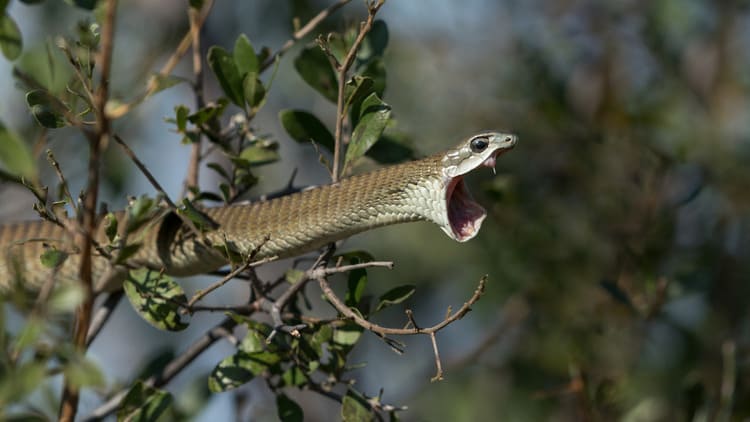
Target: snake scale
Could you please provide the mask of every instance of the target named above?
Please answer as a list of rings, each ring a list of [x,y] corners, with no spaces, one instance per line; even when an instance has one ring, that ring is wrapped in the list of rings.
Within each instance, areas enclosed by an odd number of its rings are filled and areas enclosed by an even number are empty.
[[[508,133],[486,132],[464,139],[455,147],[422,159],[386,167],[367,173],[346,178],[341,181],[270,200],[247,204],[208,208],[203,212],[216,226],[199,236],[185,236],[179,219],[173,214],[167,214],[132,237],[141,244],[140,249],[126,262],[129,267],[146,267],[176,276],[195,275],[215,270],[227,264],[227,258],[215,245],[231,245],[231,250],[247,256],[254,251],[253,260],[290,257],[314,250],[327,244],[376,227],[411,221],[432,221],[453,239],[462,242],[475,237],[486,214],[485,210],[473,200],[463,180],[464,175],[481,166],[494,167],[496,157],[516,145],[517,137]],[[47,221],[28,221],[0,225],[0,290],[18,286],[34,291],[53,277],[55,282],[77,280],[79,260],[72,252],[57,268],[51,269],[41,265],[40,256],[50,247],[65,251],[76,251],[69,231]],[[113,266],[107,259],[94,252],[93,274],[97,289],[111,290],[119,287],[128,269],[120,265]],[[99,227],[94,239],[106,243],[104,228]]]

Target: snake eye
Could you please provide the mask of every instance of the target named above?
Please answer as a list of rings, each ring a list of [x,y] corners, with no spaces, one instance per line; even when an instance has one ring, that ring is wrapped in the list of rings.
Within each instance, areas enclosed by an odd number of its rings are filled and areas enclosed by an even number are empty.
[[[479,153],[485,150],[489,144],[488,140],[484,137],[479,137],[481,138],[477,138],[473,139],[470,143],[470,147],[473,153]]]

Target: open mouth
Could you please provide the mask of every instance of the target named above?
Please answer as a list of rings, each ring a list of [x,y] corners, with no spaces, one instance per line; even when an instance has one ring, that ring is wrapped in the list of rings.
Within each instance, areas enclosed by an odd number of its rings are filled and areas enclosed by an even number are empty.
[[[456,176],[449,182],[446,192],[447,209],[448,219],[451,231],[451,235],[456,241],[463,242],[467,241],[474,237],[478,232],[487,214],[483,207],[474,201],[463,179],[463,176]]]
[[[448,221],[450,226],[450,234],[456,241],[463,242],[467,241],[476,236],[487,214],[485,209],[474,200],[464,181],[463,174],[452,178],[449,183],[446,190],[446,194]],[[488,167],[495,171],[496,158],[509,150],[507,148],[496,151],[477,167]]]

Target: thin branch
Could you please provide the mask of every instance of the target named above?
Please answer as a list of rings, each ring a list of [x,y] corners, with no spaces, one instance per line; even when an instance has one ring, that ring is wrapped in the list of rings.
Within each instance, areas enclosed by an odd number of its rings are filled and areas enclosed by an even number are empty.
[[[281,311],[286,305],[298,292],[302,290],[309,280],[313,279],[313,273],[320,268],[324,268],[325,264],[333,254],[335,247],[329,246],[324,252],[320,254],[309,270],[304,273],[303,277],[290,287],[274,302],[270,302],[264,298],[260,298],[262,304],[271,317],[274,323],[274,327],[266,340],[269,344],[278,331],[284,331],[295,337],[299,337],[299,330],[305,328],[307,324],[298,324],[291,326],[284,323],[281,315]]]
[[[344,122],[346,118],[345,105],[346,101],[345,97],[347,76],[350,68],[353,63],[359,48],[365,37],[372,27],[376,13],[384,3],[385,0],[379,0],[373,4],[368,3],[368,16],[366,21],[360,24],[360,31],[339,68],[337,106],[337,114],[335,132],[334,154],[332,170],[332,182],[337,182],[340,176],[339,169],[342,151],[342,138]]]
[[[439,354],[439,350],[436,339],[436,335],[434,332],[429,334],[431,341],[435,358],[436,366],[436,375],[429,381],[434,382],[443,380],[443,373],[441,361]]]
[[[80,278],[85,290],[85,298],[76,312],[76,325],[74,331],[74,344],[77,350],[83,353],[86,349],[86,341],[92,314],[94,299],[94,282],[92,276],[92,252],[93,236],[96,229],[96,209],[98,201],[99,181],[99,169],[101,152],[110,134],[110,127],[109,120],[105,113],[105,107],[109,97],[109,84],[114,44],[114,33],[115,15],[117,4],[117,0],[107,0],[101,35],[100,80],[94,98],[94,110],[97,120],[95,133],[89,135],[89,157],[87,189],[84,200],[82,221],[83,233],[76,237],[76,244],[80,246],[81,253],[79,269]],[[69,377],[65,376],[59,416],[60,421],[73,422],[77,412],[80,390]]]
[[[178,207],[172,200],[160,184],[153,175],[143,163],[135,154],[131,148],[124,142],[120,136],[115,134],[113,138],[116,142],[144,175],[156,190],[164,199],[171,210],[177,214],[179,213]]]
[[[381,267],[389,269],[393,269],[394,265],[392,261],[372,261],[355,264],[330,267],[320,267],[313,269],[309,275],[310,278],[319,279],[317,278],[325,277],[332,274],[347,272],[358,269],[377,267]]]
[[[311,32],[325,19],[339,9],[351,1],[352,0],[341,0],[324,9],[311,19],[301,28],[292,34],[292,37],[284,43],[280,49],[269,57],[266,60],[260,67],[261,72],[265,70],[273,64],[276,60],[282,56],[300,40]]]
[[[321,289],[326,297],[334,307],[338,311],[346,318],[352,320],[358,325],[378,335],[385,340],[390,345],[387,335],[410,335],[423,334],[428,335],[432,338],[437,369],[437,374],[432,380],[442,379],[442,368],[436,342],[434,338],[435,333],[452,323],[460,319],[470,311],[473,304],[477,302],[484,292],[487,279],[486,275],[481,278],[471,298],[454,314],[448,313],[444,320],[428,328],[394,328],[384,327],[366,320],[343,303],[343,302],[333,291],[324,276],[317,279]]]
[[[352,320],[359,325],[368,330],[378,334],[389,335],[404,335],[429,334],[440,330],[454,322],[460,319],[471,310],[471,306],[476,303],[484,292],[487,280],[487,276],[483,276],[479,281],[478,285],[470,299],[462,305],[458,312],[448,316],[442,321],[428,328],[394,328],[384,327],[366,320],[358,315],[343,303],[341,299],[336,296],[325,278],[319,278],[317,279],[324,294],[334,307],[347,318]]]
[[[201,232],[189,218],[184,217],[182,213],[168,195],[153,175],[132,150],[120,137],[121,136],[115,134],[113,138],[144,175],[156,190],[164,199],[168,206],[196,236],[200,236]]]
[[[201,30],[200,19],[201,13],[195,8],[188,6],[188,14],[190,26],[190,32],[192,48],[193,84],[193,90],[195,94],[196,109],[202,109],[205,104],[203,93],[203,72],[200,37]],[[200,133],[191,147],[191,154],[184,186],[183,196],[189,193],[191,188],[199,186],[200,156],[201,158],[202,137]],[[210,10],[213,2],[209,1],[205,8],[206,12]]]
[[[212,345],[218,340],[227,337],[234,329],[239,324],[231,318],[226,318],[225,320],[210,330],[192,344],[187,350],[167,364],[160,373],[152,376],[145,380],[144,384],[153,387],[158,388],[168,383],[197,357]],[[127,394],[128,390],[126,388],[111,398],[105,403],[96,409],[84,420],[87,421],[95,421],[104,418],[112,413],[120,406],[121,402]]]
[[[56,160],[51,150],[47,149],[47,157],[48,161],[55,171],[61,184],[63,191],[64,197],[63,199],[70,204],[74,211],[76,210],[76,205],[70,192],[68,184],[66,179],[61,169],[59,164]]]
[[[119,290],[108,295],[108,297],[95,314],[92,319],[87,336],[86,342],[87,348],[91,345],[113,313],[123,296],[124,292],[123,290]]]
[[[239,266],[232,271],[224,277],[211,285],[205,289],[198,290],[188,302],[186,305],[186,311],[190,312],[193,306],[196,302],[200,300],[208,294],[222,286],[232,279],[237,275],[241,273],[250,267],[251,263],[248,259],[248,261]]]
[[[185,54],[186,54],[192,43],[192,32],[189,30],[182,39],[173,53],[159,71],[149,80],[145,91],[132,101],[109,111],[108,117],[112,119],[116,119],[123,116],[144,100],[156,92],[159,86],[158,81],[158,77],[163,77],[169,75],[174,69]],[[210,11],[213,1],[211,0],[205,2],[204,6],[196,22],[196,28],[202,27]]]

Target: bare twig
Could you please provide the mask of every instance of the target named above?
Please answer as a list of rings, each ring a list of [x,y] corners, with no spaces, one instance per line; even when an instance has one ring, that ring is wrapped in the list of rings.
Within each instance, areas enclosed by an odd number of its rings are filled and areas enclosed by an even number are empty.
[[[48,161],[55,171],[60,181],[64,196],[64,200],[70,204],[74,211],[76,211],[76,205],[70,192],[68,184],[66,179],[61,169],[59,164],[56,160],[51,150],[47,149],[47,157]]]
[[[348,272],[353,270],[374,267],[381,267],[389,269],[392,269],[394,265],[392,261],[372,261],[355,264],[347,265],[341,265],[333,267],[319,267],[311,270],[309,277],[316,279],[329,275],[339,273]]]
[[[164,200],[172,211],[178,214],[179,211],[177,206],[171,199],[158,181],[143,163],[135,154],[129,146],[124,142],[120,136],[115,134],[113,138],[116,142],[123,150],[144,175],[156,190],[164,199]]]
[[[88,136],[90,151],[89,157],[87,189],[83,205],[83,213],[82,220],[83,232],[76,237],[76,244],[80,246],[81,252],[79,270],[80,278],[85,290],[85,298],[76,312],[76,324],[74,332],[74,346],[81,352],[85,351],[94,300],[94,282],[92,276],[92,253],[93,235],[96,228],[96,210],[98,199],[100,154],[110,134],[110,127],[109,120],[105,113],[105,107],[109,97],[109,84],[114,44],[114,33],[115,15],[117,4],[117,0],[107,0],[101,35],[100,67],[101,71],[99,85],[94,96],[94,110],[97,120],[95,133]],[[80,390],[69,377],[65,376],[59,416],[59,421],[72,422],[77,412]]]
[[[182,213],[168,195],[157,180],[144,164],[138,158],[132,150],[121,138],[121,137],[115,134],[113,138],[144,175],[162,197],[169,207],[196,236],[200,236],[201,232],[189,218],[184,217]]]
[[[333,291],[324,276],[317,279],[325,296],[337,310],[345,317],[353,321],[358,325],[380,336],[385,340],[387,335],[410,335],[423,334],[433,336],[437,373],[433,380],[442,378],[442,367],[434,338],[434,334],[455,321],[460,319],[471,310],[471,306],[476,303],[484,292],[487,276],[485,276],[480,279],[479,283],[472,296],[456,313],[446,315],[444,320],[428,328],[394,328],[384,327],[373,323],[363,318],[343,303],[343,302]]]
[[[211,285],[205,289],[198,290],[188,302],[186,306],[186,311],[190,312],[193,305],[204,297],[211,292],[217,289],[225,284],[236,276],[250,267],[251,263],[249,260],[236,268],[224,277]]]
[[[439,354],[439,350],[436,339],[436,335],[434,332],[429,334],[430,337],[436,364],[436,375],[430,379],[431,382],[439,381],[443,380],[443,371],[441,361]]]
[[[307,324],[298,324],[290,326],[284,323],[281,315],[281,311],[292,298],[300,291],[301,291],[309,280],[313,279],[313,273],[320,268],[324,268],[325,264],[331,257],[335,249],[332,245],[322,252],[318,257],[308,271],[306,271],[301,279],[291,286],[278,298],[273,303],[261,297],[261,303],[270,315],[274,324],[274,328],[265,341],[270,342],[278,331],[284,331],[295,337],[299,337],[299,330],[305,328]]]
[[[366,35],[371,29],[376,14],[383,4],[385,0],[378,0],[377,2],[371,3],[368,2],[368,16],[365,22],[361,22],[359,32],[353,44],[349,50],[343,62],[338,69],[338,80],[337,113],[335,132],[334,154],[332,170],[332,181],[337,182],[340,176],[339,169],[342,151],[342,139],[344,122],[346,118],[345,105],[346,101],[345,97],[347,76],[350,68],[353,63],[359,48]]]
[[[351,1],[352,0],[340,0],[324,9],[311,19],[301,28],[293,33],[291,38],[285,42],[279,50],[266,59],[266,61],[261,65],[260,70],[261,72],[265,70],[269,67],[279,58],[295,45],[299,40],[303,38],[311,32],[325,19],[339,9]]]

